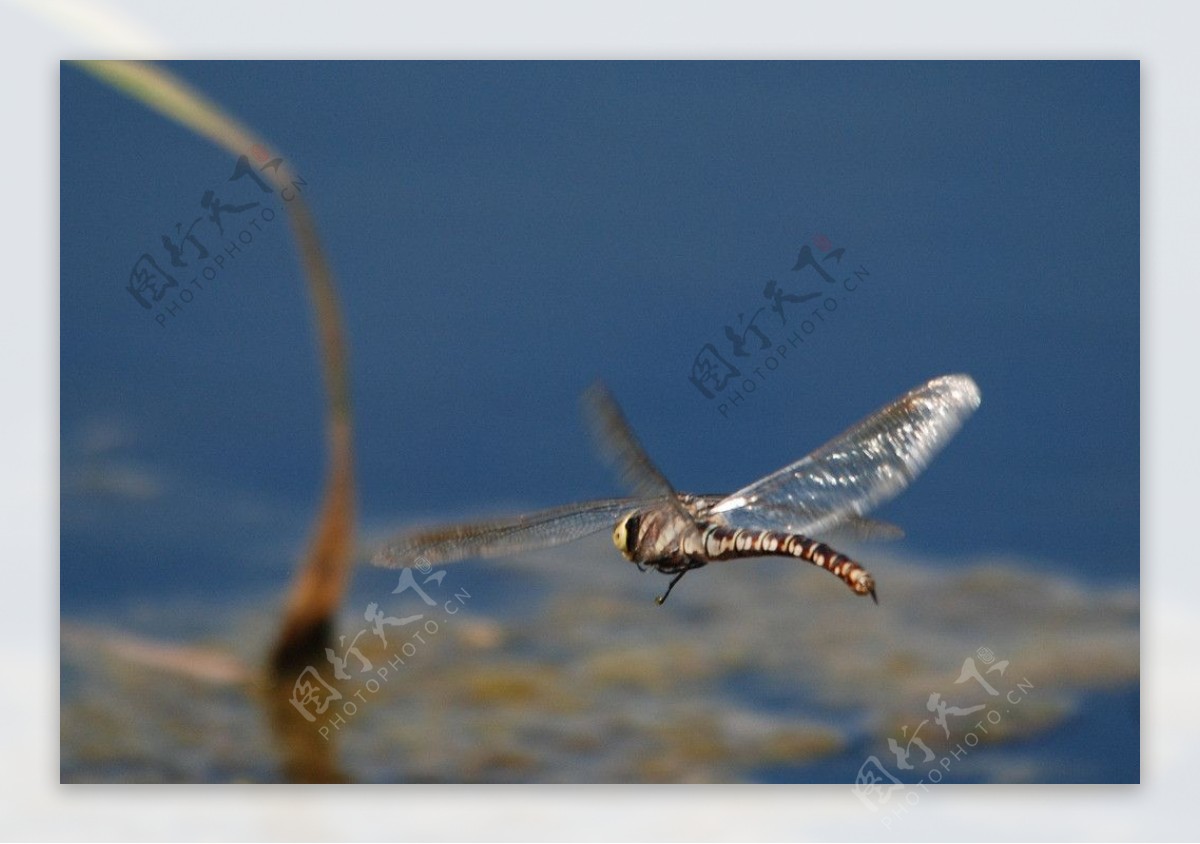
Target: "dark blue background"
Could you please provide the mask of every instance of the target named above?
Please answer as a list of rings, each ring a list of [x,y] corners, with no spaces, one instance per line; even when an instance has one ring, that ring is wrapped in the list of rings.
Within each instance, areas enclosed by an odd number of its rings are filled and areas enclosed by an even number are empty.
[[[984,393],[982,409],[916,485],[880,514],[906,527],[905,551],[939,557],[996,553],[1054,563],[1085,579],[1135,583],[1139,557],[1139,67],[1137,63],[207,63],[170,66],[280,149],[300,175],[338,277],[351,349],[363,524],[559,503],[617,492],[579,423],[578,394],[598,374],[609,380],[648,449],[681,490],[730,490],[797,458],[865,414],[932,375],[971,373]],[[61,228],[62,597],[64,608],[160,594],[235,593],[286,581],[318,502],[324,464],[323,398],[306,293],[282,214],[163,330],[123,289],[134,261],[178,221],[196,217],[204,190],[233,195],[231,157],[65,64],[62,69]],[[824,234],[871,277],[727,419],[687,381],[693,358],[706,342],[722,347],[725,326],[761,307],[767,278],[799,291],[816,287],[789,272],[801,246]],[[133,495],[102,480],[115,463],[156,477],[160,494]],[[124,432],[105,448],[86,444],[99,424]]]

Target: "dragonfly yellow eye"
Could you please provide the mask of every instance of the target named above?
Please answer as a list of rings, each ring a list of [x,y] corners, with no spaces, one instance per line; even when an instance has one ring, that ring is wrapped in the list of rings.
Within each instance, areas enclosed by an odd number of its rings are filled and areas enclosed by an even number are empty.
[[[631,559],[638,539],[637,535],[640,519],[637,515],[630,515],[620,520],[616,525],[613,532],[613,542],[617,549],[625,556]]]

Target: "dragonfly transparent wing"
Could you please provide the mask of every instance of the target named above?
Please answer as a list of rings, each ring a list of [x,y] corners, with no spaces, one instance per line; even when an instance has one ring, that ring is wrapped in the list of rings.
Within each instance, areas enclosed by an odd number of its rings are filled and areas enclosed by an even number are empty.
[[[899,493],[922,471],[981,403],[980,391],[971,378],[965,374],[939,377],[913,390],[866,419],[806,457],[730,495],[710,508],[711,519],[735,527],[778,530],[809,535],[824,532],[863,514]]]
[[[676,493],[671,484],[654,464],[636,438],[615,399],[603,382],[597,381],[585,392],[583,401],[587,419],[591,426],[593,434],[604,454],[617,469],[625,486],[638,497],[651,498],[676,498]]]
[[[835,538],[868,542],[886,542],[900,539],[904,537],[903,529],[892,523],[851,514],[843,521],[839,521],[831,530],[831,536]]]
[[[637,439],[615,399],[603,383],[597,380],[584,394],[585,411],[594,434],[605,454],[620,472],[622,482],[636,497],[669,502],[678,517],[680,526],[691,525],[692,532],[699,533],[691,514],[681,503],[673,487],[649,457]]]
[[[400,535],[376,554],[372,561],[377,565],[394,568],[411,567],[422,557],[430,563],[446,563],[464,559],[506,556],[521,552],[564,544],[612,527],[621,516],[643,503],[637,499],[623,498],[580,503],[537,512],[514,518],[424,529]]]
[[[903,529],[892,523],[851,513],[846,515],[832,530],[830,535],[835,538],[871,542],[885,542],[903,538],[904,533]],[[728,496],[721,494],[694,495],[694,500],[699,509],[699,518],[703,521],[715,506],[725,500]],[[784,525],[795,519],[794,515],[782,507],[762,507],[764,513],[772,512]],[[723,523],[725,519],[717,519]]]

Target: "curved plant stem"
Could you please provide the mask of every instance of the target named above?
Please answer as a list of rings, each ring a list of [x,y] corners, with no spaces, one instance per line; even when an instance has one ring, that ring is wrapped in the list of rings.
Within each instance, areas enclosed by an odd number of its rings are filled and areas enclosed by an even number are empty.
[[[324,498],[311,545],[293,583],[280,631],[269,660],[272,668],[280,678],[308,663],[331,637],[332,620],[344,594],[353,557],[353,535],[355,512],[352,421],[345,342],[334,278],[321,248],[313,217],[302,197],[297,193],[286,205],[314,311],[328,405],[327,431],[329,462]],[[162,68],[148,63],[119,61],[83,61],[78,65],[113,87],[238,156],[271,151],[269,145],[220,109],[217,105]],[[278,190],[290,187],[296,177],[286,162],[274,170],[263,171]]]

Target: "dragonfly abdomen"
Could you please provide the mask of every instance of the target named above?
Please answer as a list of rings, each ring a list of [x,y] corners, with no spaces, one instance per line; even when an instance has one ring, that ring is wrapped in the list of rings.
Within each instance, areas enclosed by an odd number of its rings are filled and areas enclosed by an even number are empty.
[[[875,596],[874,582],[872,577],[861,565],[822,542],[797,534],[775,531],[738,528],[710,525],[703,534],[704,555],[711,561],[720,561],[757,556],[786,556],[804,560],[835,575],[858,594]]]

